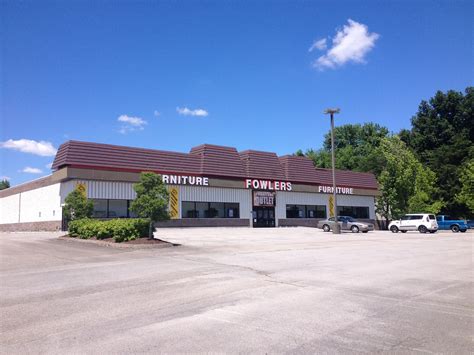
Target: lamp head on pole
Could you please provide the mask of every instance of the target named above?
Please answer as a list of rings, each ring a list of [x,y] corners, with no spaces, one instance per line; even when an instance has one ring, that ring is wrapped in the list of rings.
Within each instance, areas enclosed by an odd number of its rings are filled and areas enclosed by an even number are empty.
[[[340,109],[338,108],[329,108],[325,110],[324,113],[327,114],[335,114],[340,112]]]

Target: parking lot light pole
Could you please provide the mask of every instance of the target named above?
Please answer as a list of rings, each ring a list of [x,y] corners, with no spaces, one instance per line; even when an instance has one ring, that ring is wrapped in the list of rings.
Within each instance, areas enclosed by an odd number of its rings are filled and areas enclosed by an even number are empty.
[[[335,222],[333,226],[333,234],[341,234],[340,225],[339,227],[338,220],[337,206],[336,187],[335,164],[335,159],[334,136],[334,114],[339,113],[341,109],[337,108],[331,108],[324,111],[325,114],[330,114],[331,122],[331,146],[332,168],[333,192],[333,202],[334,214]]]

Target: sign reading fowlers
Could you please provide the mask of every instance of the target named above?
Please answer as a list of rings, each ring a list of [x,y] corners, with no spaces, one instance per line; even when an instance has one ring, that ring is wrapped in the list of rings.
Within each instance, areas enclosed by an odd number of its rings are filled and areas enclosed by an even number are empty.
[[[337,187],[336,185],[336,193],[339,194],[353,194],[353,188],[343,187]],[[332,193],[334,192],[334,188],[331,186],[326,186],[322,185],[324,186],[319,186],[318,191],[324,193]]]
[[[292,186],[291,182],[279,181],[264,180],[256,179],[246,179],[245,184],[246,188],[250,188],[262,190],[286,191],[290,191],[292,190]]]
[[[186,185],[205,186],[209,186],[209,178],[207,177],[190,176],[172,175],[168,175],[164,174],[163,176],[162,174],[162,180],[164,184],[177,185]]]
[[[273,207],[275,204],[275,192],[267,191],[253,191],[253,205],[262,207],[266,206]]]

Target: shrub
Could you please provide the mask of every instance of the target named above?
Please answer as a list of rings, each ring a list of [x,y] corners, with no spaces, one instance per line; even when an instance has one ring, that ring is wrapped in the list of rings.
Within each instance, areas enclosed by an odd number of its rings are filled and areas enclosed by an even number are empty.
[[[115,219],[104,221],[91,219],[87,219],[74,220],[69,223],[69,234],[74,237],[85,239],[89,239],[95,237],[98,239],[104,239],[109,237],[113,237],[115,242],[120,242],[133,240],[147,235],[148,231],[149,221],[148,219]]]
[[[91,218],[93,211],[93,202],[87,198],[86,188],[84,184],[78,184],[72,192],[68,194],[65,200],[64,213],[67,220],[75,220],[87,218]]]

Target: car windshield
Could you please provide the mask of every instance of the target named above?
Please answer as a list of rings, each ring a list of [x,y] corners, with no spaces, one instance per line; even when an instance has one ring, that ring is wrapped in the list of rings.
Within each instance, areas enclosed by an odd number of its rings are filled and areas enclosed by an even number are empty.
[[[356,220],[354,218],[350,217],[346,217],[346,220],[349,222],[356,222]]]

